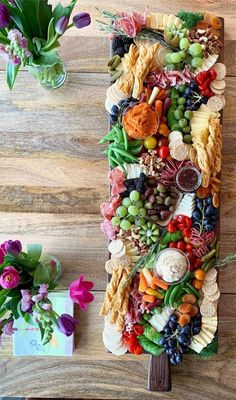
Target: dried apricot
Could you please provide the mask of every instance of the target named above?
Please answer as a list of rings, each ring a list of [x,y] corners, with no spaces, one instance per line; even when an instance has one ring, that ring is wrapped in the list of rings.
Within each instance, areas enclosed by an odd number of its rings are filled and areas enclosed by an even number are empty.
[[[197,299],[195,295],[191,294],[187,294],[185,295],[184,295],[182,299],[183,303],[187,303],[192,304],[192,305],[196,303]]]
[[[212,25],[213,29],[220,30],[222,26],[221,20],[217,17],[216,16],[212,16],[211,19],[211,27]]]
[[[195,305],[193,305],[191,311],[189,313],[190,317],[194,317],[196,314],[197,316],[197,314],[199,310],[197,306]]]
[[[180,326],[184,326],[190,322],[190,318],[191,319],[189,314],[182,314],[180,317],[178,322]]]
[[[205,188],[201,186],[197,191],[197,196],[201,199],[203,199],[209,196],[210,192],[210,188],[209,187]]]
[[[191,311],[192,307],[192,305],[188,303],[183,303],[178,307],[178,311],[183,314],[187,314]]]
[[[177,318],[177,320],[178,322],[182,314],[180,312],[176,311],[175,310],[174,314]]]
[[[204,30],[208,28],[209,27],[209,23],[208,23],[205,21],[198,21],[196,25],[196,29],[198,30],[199,29]]]
[[[197,269],[196,271],[195,269],[194,276],[195,278],[200,281],[204,280],[205,276],[205,272],[201,269]]]
[[[211,21],[212,15],[208,13],[205,13],[204,16],[204,22],[208,23],[208,25],[211,25]]]
[[[202,281],[195,279],[192,281],[193,286],[197,289],[201,289],[203,285],[203,281]]]

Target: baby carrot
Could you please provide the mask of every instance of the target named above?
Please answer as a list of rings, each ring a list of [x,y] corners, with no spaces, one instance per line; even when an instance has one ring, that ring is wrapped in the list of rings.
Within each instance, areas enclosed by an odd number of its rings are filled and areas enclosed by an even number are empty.
[[[141,272],[139,276],[140,279],[139,286],[138,290],[141,292],[146,292],[146,291],[148,287],[147,281],[146,280],[142,272]]]
[[[158,94],[157,99],[161,99],[161,98],[165,93],[165,89],[161,89]]]
[[[154,303],[156,301],[156,297],[151,295],[146,294],[146,295],[143,296],[143,301],[150,303]]]
[[[155,103],[155,108],[159,116],[159,118],[161,118],[162,112],[162,108],[163,104],[161,100],[157,100]]]
[[[167,290],[169,286],[169,284],[159,278],[155,276],[152,279],[152,283],[161,288],[165,290]]]
[[[161,123],[158,130],[159,133],[164,136],[168,136],[170,132],[169,128],[168,127],[165,123]]]

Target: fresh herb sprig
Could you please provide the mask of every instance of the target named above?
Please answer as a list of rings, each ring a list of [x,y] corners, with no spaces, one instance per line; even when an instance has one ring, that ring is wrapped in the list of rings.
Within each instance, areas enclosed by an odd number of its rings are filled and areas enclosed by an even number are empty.
[[[204,16],[202,13],[197,13],[189,12],[182,10],[176,15],[176,16],[182,20],[183,22],[184,20],[184,27],[188,28],[189,29],[193,28],[197,23],[199,21],[203,20]]]

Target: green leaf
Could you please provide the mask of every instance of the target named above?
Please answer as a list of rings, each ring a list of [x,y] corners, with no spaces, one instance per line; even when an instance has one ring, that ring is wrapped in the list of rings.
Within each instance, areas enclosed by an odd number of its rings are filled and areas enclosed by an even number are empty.
[[[20,302],[21,298],[21,296],[18,296],[18,298],[13,298],[8,301],[4,304],[4,308],[12,312],[14,318],[17,319],[19,318],[18,307],[18,303]]]
[[[6,66],[6,77],[8,86],[11,91],[13,87],[14,86],[15,80],[19,70],[20,65],[15,65],[9,62]]]
[[[35,45],[38,53],[40,52],[41,48],[45,46],[46,42],[45,39],[37,38],[33,38],[33,42]]]
[[[41,264],[44,265],[45,268],[47,268],[49,274],[50,280],[50,290],[54,289],[57,285],[56,284],[59,279],[61,275],[61,271],[62,269],[60,261],[55,257],[44,253],[40,259]],[[53,260],[53,264],[51,263]]]
[[[31,313],[22,313],[24,319],[26,323],[27,323],[31,325],[36,326],[38,325],[33,317]]]
[[[50,279],[49,272],[47,267],[40,263],[36,269],[35,271],[34,278],[34,285],[35,287],[39,286],[44,283],[47,284],[51,283],[50,282]]]
[[[7,45],[11,42],[10,41],[1,31],[0,33],[0,43],[4,44],[8,44]]]
[[[55,24],[61,17],[66,16],[69,18],[78,0],[72,0],[70,4],[66,7],[63,7],[61,3],[58,3],[54,10],[53,11],[53,15],[55,19]]]
[[[159,346],[151,341],[143,335],[139,335],[141,336],[137,336],[138,341],[139,343],[143,348],[143,349],[149,353],[150,353],[155,356],[159,355],[165,351],[165,349],[164,348]]]
[[[38,261],[40,258],[42,251],[42,245],[40,244],[29,244],[27,245],[27,249],[28,257],[26,258],[34,259],[32,260]]]

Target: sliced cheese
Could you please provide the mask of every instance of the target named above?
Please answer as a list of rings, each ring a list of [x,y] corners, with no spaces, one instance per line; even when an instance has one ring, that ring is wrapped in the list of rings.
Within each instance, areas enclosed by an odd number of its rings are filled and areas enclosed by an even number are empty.
[[[208,344],[211,343],[214,337],[214,334],[208,331],[206,331],[203,327],[201,331],[201,336],[205,339]]]
[[[202,66],[196,69],[195,69],[194,73],[195,75],[202,71],[206,71],[210,69],[216,62],[219,56],[216,54],[210,55],[209,53],[209,56],[207,58],[203,58]]]
[[[189,347],[190,348],[196,352],[199,353],[202,351],[205,346],[204,346],[200,343],[196,341],[193,339]]]

